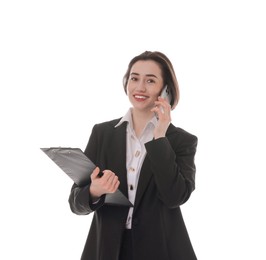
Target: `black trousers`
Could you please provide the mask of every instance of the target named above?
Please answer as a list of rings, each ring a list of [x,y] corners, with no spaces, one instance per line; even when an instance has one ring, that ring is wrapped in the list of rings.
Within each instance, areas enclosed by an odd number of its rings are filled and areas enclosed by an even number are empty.
[[[119,260],[133,260],[133,256],[132,239],[132,234],[130,229],[125,229],[123,236],[122,241],[120,252]]]

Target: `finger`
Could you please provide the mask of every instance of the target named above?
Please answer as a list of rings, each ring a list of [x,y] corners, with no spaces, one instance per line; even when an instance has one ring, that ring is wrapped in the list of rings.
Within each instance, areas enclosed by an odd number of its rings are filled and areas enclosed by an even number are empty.
[[[115,183],[113,192],[115,192],[118,188],[120,184],[120,181],[119,180]]]
[[[167,103],[163,102],[165,103],[159,103],[161,104],[156,107],[160,108],[158,110],[159,113],[160,111],[162,116],[163,115],[169,116],[171,112],[171,106],[166,102]]]
[[[155,105],[157,106],[161,106],[168,110],[172,109],[171,108],[171,106],[168,102],[168,101],[162,98],[161,97],[159,101],[155,101]]]
[[[109,190],[110,193],[114,193],[118,188],[120,184],[120,180],[119,182],[118,177],[112,184],[112,185]]]
[[[104,174],[102,178],[104,181],[108,181],[111,177],[115,175],[112,171],[108,170],[104,170],[103,173]]]
[[[113,188],[114,187],[118,181],[118,176],[115,175],[112,179],[112,182],[111,180],[112,183]]]
[[[102,178],[102,183],[105,187],[105,189],[109,189],[108,190],[112,188],[114,182],[118,180],[118,177],[113,172],[109,170],[106,170],[102,172],[104,172],[103,178],[102,176],[101,180]]]
[[[105,181],[104,186],[104,187],[108,193],[112,193],[118,188],[116,188],[119,184],[118,176],[116,176],[113,172],[112,175],[108,178],[109,179]]]
[[[165,115],[165,107],[161,105],[157,105],[157,106],[150,110],[153,112],[160,118],[164,113]]]
[[[113,188],[117,182],[118,181],[118,177],[114,174],[112,176],[111,175],[109,179],[108,179],[106,184],[108,189],[113,189]]]
[[[96,167],[93,171],[91,175],[91,179],[93,180],[96,179],[100,171],[99,167]]]
[[[166,98],[164,98],[160,96],[158,97],[158,101],[161,101],[166,103],[170,105],[170,103],[168,99]]]

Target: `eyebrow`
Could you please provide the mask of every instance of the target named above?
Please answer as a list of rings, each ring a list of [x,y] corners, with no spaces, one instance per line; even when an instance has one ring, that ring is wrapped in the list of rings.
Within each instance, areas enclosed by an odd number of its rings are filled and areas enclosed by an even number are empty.
[[[147,74],[144,76],[151,77],[157,78],[157,76],[153,74]],[[133,72],[129,75],[138,75],[138,76],[141,74]]]

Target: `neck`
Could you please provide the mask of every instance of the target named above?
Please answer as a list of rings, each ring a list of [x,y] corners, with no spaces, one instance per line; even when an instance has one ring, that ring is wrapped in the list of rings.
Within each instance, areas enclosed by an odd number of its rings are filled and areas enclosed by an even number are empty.
[[[144,112],[133,109],[132,110],[132,116],[133,126],[135,133],[137,137],[141,137],[140,136],[144,128],[147,124],[148,121],[154,116],[153,112],[148,113],[144,113]]]

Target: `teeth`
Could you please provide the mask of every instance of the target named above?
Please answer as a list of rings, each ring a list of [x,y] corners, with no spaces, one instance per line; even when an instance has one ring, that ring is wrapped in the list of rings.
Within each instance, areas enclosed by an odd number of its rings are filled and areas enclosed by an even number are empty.
[[[142,99],[146,99],[146,97],[144,96],[135,95],[136,98]]]

